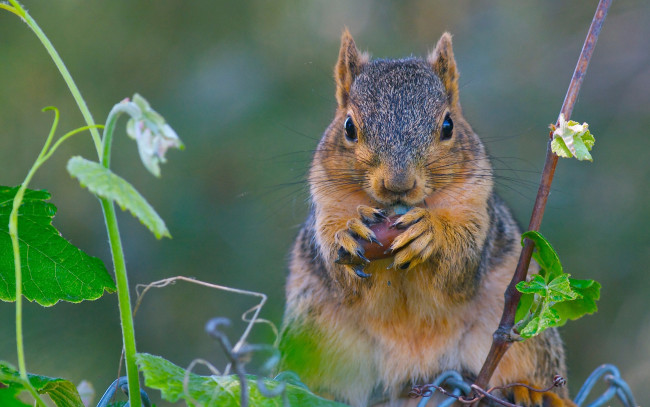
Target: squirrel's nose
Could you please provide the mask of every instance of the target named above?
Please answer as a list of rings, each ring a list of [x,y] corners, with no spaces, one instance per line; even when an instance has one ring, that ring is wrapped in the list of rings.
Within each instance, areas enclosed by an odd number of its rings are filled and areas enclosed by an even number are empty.
[[[405,174],[397,174],[397,175],[389,177],[384,178],[382,182],[383,188],[391,193],[398,195],[404,195],[416,187],[416,182],[415,177],[409,176]]]

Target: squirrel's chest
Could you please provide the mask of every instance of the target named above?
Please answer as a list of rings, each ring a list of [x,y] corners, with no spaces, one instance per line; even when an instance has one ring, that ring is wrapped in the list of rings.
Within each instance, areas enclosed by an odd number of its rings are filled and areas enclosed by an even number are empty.
[[[367,333],[368,345],[374,350],[373,354],[380,375],[390,371],[383,379],[385,384],[390,385],[386,380],[409,380],[417,377],[424,378],[435,372],[451,368],[459,369],[465,335],[472,325],[470,308],[470,304],[452,304],[444,293],[432,286],[415,272],[409,276],[399,275],[398,271],[388,271],[382,274],[376,274],[373,286],[365,292],[360,303],[348,310],[354,324],[357,328]]]

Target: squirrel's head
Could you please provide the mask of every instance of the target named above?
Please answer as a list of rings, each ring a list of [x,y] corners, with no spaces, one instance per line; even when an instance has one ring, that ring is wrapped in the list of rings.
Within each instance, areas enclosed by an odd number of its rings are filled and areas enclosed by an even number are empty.
[[[427,59],[411,58],[395,60],[370,60],[366,54],[359,52],[348,30],[343,33],[338,61],[335,67],[336,95],[338,106],[335,118],[327,130],[316,154],[316,162],[323,166],[311,175],[312,188],[316,189],[328,179],[341,187],[361,188],[374,200],[385,207],[396,204],[417,205],[429,196],[480,172],[484,179],[490,170],[482,144],[462,116],[458,92],[458,73],[452,49],[451,36],[447,33],[443,34],[434,50]]]

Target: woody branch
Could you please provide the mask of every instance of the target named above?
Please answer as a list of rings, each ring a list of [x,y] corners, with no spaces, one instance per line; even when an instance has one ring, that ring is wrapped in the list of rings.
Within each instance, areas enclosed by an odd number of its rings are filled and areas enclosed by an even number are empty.
[[[532,240],[526,239],[513,277],[504,294],[505,300],[504,309],[499,326],[493,335],[493,341],[490,351],[474,384],[480,388],[486,388],[500,360],[514,341],[512,333],[517,305],[522,295],[516,289],[516,284],[526,279],[534,246]],[[612,0],[600,0],[583,46],[561,109],[561,113],[569,120],[600,32]],[[547,145],[546,158],[540,183],[528,229],[538,231],[540,227],[557,163],[558,157],[551,149],[552,135]]]

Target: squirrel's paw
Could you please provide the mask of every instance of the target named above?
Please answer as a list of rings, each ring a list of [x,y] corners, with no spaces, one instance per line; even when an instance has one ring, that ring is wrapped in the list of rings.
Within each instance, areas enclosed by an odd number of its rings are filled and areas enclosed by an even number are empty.
[[[532,391],[525,387],[521,386],[517,386],[513,388],[509,397],[517,406],[532,407],[576,407],[575,403],[568,399],[564,399],[555,393],[550,391],[546,392],[538,392]]]
[[[353,218],[347,221],[346,227],[335,234],[335,243],[338,248],[336,263],[348,266],[360,277],[364,278],[369,277],[369,274],[363,273],[363,268],[371,261],[364,256],[364,250],[357,239],[363,239],[373,243],[379,243],[374,233],[369,226],[373,224],[382,222],[386,217],[382,210],[363,205],[359,205],[358,210],[359,218]]]
[[[402,229],[406,229],[400,235],[395,238],[389,250],[395,253],[394,263],[388,268],[397,268],[405,270],[410,269],[426,261],[433,254],[434,248],[434,229],[431,217],[431,213],[425,208],[415,207],[396,220],[391,227]]]

